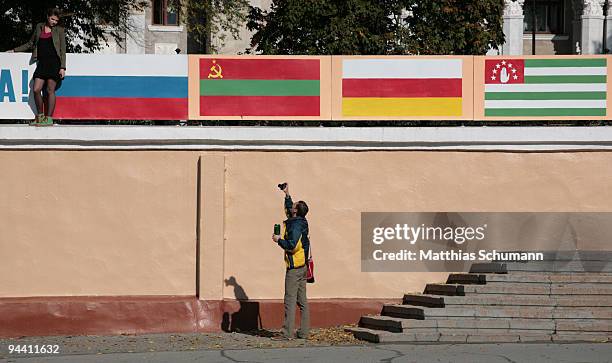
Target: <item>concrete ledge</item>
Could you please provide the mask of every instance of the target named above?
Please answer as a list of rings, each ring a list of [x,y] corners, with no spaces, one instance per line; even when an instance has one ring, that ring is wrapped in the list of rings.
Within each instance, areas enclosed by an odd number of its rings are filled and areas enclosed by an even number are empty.
[[[61,126],[39,128],[22,125],[0,126],[0,149],[145,149],[196,150],[424,150],[470,150],[517,151],[612,150],[612,126],[592,127],[423,127],[419,128],[391,127],[233,127],[185,127],[173,126],[165,127],[143,126]]]

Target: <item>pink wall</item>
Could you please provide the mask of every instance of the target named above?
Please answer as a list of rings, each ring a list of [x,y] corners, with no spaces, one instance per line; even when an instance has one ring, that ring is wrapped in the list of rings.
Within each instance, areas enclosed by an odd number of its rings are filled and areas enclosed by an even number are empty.
[[[310,298],[400,298],[404,292],[421,291],[424,283],[444,280],[445,273],[361,273],[360,268],[360,211],[612,211],[612,193],[608,185],[611,175],[612,152],[513,152],[407,151],[381,152],[127,151],[1,151],[0,207],[0,297],[103,295],[196,295],[196,250],[198,215],[200,228],[200,299],[215,300],[234,297],[234,287],[225,285],[223,280],[233,276],[251,299],[282,299],[284,267],[281,250],[270,241],[273,224],[282,221],[282,196],[275,184],[288,180],[295,198],[307,200],[311,210],[309,217],[318,282],[308,288]],[[609,246],[580,246],[597,249]],[[201,157],[200,179],[197,165]]]

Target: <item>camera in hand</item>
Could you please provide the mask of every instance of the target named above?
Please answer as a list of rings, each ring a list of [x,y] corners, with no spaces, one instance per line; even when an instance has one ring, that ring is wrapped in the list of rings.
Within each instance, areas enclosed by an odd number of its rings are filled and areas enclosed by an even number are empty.
[[[281,190],[283,190],[287,187],[287,183],[286,182],[284,183],[278,184],[278,188]]]

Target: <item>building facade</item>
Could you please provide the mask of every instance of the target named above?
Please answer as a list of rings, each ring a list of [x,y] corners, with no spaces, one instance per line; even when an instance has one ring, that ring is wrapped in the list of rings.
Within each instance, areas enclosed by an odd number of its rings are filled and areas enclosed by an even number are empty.
[[[136,54],[168,54],[187,53],[187,44],[188,38],[187,28],[183,23],[178,9],[173,8],[172,4],[167,0],[151,0],[149,5],[143,11],[133,11],[128,20],[129,31],[121,42],[117,42],[109,36],[108,43],[98,52],[113,54],[117,53]]]
[[[505,4],[503,16],[503,29],[506,42],[497,50],[492,50],[487,54],[515,55],[532,54],[533,31],[535,27],[535,55],[598,54],[607,53],[606,48],[610,48],[612,40],[612,1],[600,0],[503,0]],[[130,32],[120,44],[112,40],[99,52],[104,53],[149,54],[165,54],[188,53],[188,31],[181,18],[178,9],[174,9],[168,0],[151,0],[146,10],[134,12],[129,19]],[[242,54],[249,48],[252,34],[244,23],[240,28],[238,39],[234,39],[228,34],[213,34],[213,44],[220,54]],[[271,7],[272,0],[250,0],[251,5],[267,10]]]
[[[506,55],[513,55],[532,54],[532,40],[533,30],[535,24],[535,55],[589,54],[604,54],[604,48],[612,48],[612,1],[608,2],[604,0],[503,0],[505,4],[503,16],[503,28],[506,41],[498,50],[492,50],[489,55],[501,54]],[[244,26],[237,41],[227,37],[226,45],[217,47],[222,54],[238,54],[248,48],[252,34]],[[269,9],[272,0],[252,0],[251,5],[265,9]],[[604,29],[606,33],[606,40],[604,41]]]
[[[612,40],[612,13],[610,9],[612,2],[601,0],[505,0],[503,19],[503,27],[506,41],[499,51],[491,54],[517,55],[526,54],[532,54],[532,42],[533,30],[535,24],[535,54],[541,55],[554,54],[597,54],[608,53],[604,48],[609,48]]]

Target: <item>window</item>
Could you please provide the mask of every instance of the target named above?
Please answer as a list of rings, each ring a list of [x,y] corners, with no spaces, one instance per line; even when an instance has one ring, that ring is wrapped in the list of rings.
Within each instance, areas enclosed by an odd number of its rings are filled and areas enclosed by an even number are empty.
[[[177,26],[179,23],[179,17],[178,10],[176,6],[174,1],[170,0],[153,0],[153,25],[170,25]]]
[[[564,0],[538,0],[535,7],[536,21],[536,33],[565,34],[564,23]],[[526,0],[524,4],[524,33],[531,33],[533,29],[533,9],[532,0]]]

